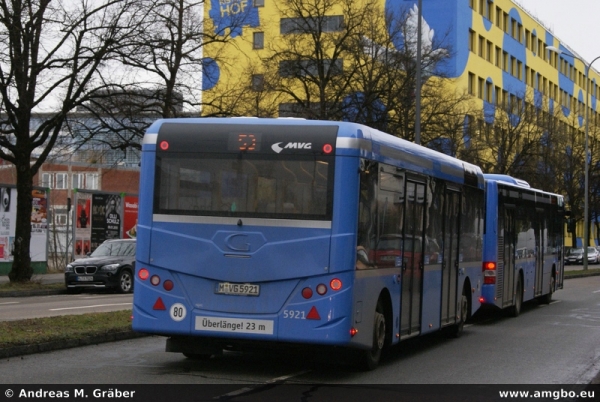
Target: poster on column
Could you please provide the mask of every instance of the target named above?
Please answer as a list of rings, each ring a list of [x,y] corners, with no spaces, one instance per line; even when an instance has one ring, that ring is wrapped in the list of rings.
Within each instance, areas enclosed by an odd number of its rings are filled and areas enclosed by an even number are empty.
[[[138,196],[124,196],[123,233],[123,238],[137,238],[137,229],[138,207]]]
[[[16,225],[16,207],[17,193],[16,188],[10,187],[0,187],[0,262],[4,262],[13,261],[13,256]],[[46,193],[42,190],[33,189],[32,193],[31,228],[30,254],[32,262],[46,261],[46,250],[48,230],[47,213],[47,200]]]
[[[30,253],[32,261],[46,261],[47,233],[48,229],[47,212],[48,208],[47,203],[47,199],[45,191],[39,190],[33,190],[32,193],[31,235],[30,248]]]
[[[74,246],[74,259],[84,257],[88,252],[92,251],[91,244],[91,196],[92,195],[80,192],[76,194],[76,208]]]
[[[120,211],[122,210],[122,199],[120,195],[108,195],[107,200],[105,217],[106,227],[106,239],[117,239],[121,238],[121,215]]]
[[[92,199],[92,209],[91,224],[92,228],[91,233],[91,238],[92,250],[95,250],[106,238],[106,218],[105,216],[106,212],[107,194],[93,194]]]
[[[110,239],[116,239],[121,238],[121,216],[120,212],[122,207],[122,200],[120,195],[98,194],[94,194],[92,198],[92,249],[94,249],[105,240]]]
[[[0,261],[12,261],[13,257],[12,252],[14,239],[16,218],[16,189],[7,187],[2,187],[0,190]]]

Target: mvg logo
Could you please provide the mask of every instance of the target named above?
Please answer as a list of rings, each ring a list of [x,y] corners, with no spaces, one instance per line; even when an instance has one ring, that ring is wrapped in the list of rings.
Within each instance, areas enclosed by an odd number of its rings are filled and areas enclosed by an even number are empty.
[[[312,149],[312,143],[294,142],[290,142],[285,145],[286,146],[281,147],[282,142],[274,143],[271,147],[274,152],[278,153],[282,152],[285,149],[303,149],[308,150]]]

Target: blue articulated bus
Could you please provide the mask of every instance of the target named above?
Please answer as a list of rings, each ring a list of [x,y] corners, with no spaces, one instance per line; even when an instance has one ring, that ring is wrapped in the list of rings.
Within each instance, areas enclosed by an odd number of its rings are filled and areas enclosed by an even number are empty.
[[[260,346],[319,345],[345,347],[366,370],[376,368],[383,350],[407,338],[442,330],[458,337],[467,318],[479,308],[483,278],[484,178],[480,168],[359,124],[295,119],[208,118],[204,119],[169,119],[157,121],[149,128],[143,140],[133,321],[135,331],[168,336],[166,350],[197,358],[206,358],[226,350]]]
[[[507,310],[512,315],[517,317],[520,313],[523,302],[534,299],[550,304],[554,292],[563,287],[564,269],[564,225],[566,213],[563,196],[531,188],[527,182],[503,175],[485,174],[486,194],[486,231],[484,237],[484,278],[481,300],[483,305]]]

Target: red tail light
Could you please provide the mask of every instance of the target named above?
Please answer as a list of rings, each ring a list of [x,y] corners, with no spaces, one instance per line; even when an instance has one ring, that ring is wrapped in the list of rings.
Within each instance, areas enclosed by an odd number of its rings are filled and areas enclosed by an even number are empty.
[[[495,262],[487,261],[489,262],[483,262],[482,269],[484,276],[484,284],[495,284],[496,282],[496,270],[497,266]]]
[[[138,276],[141,280],[145,280],[148,279],[149,275],[149,271],[145,268],[141,268],[138,272]]]
[[[330,281],[330,288],[335,291],[337,291],[341,289],[342,287],[342,281],[337,278],[335,278]]]

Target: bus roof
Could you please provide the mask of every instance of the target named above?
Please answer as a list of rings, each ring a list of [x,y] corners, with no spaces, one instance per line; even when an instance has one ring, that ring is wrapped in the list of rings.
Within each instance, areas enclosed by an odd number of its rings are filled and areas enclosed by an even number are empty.
[[[400,167],[415,169],[421,173],[446,178],[458,183],[463,183],[476,187],[483,188],[483,173],[479,167],[444,154],[358,123],[334,121],[312,120],[293,118],[262,118],[250,117],[220,118],[190,118],[162,119],[155,122],[148,128],[143,141],[143,145],[155,145],[160,128],[164,123],[193,124],[223,124],[249,126],[271,125],[286,126],[338,126],[338,132],[336,146],[339,155],[357,155]]]

